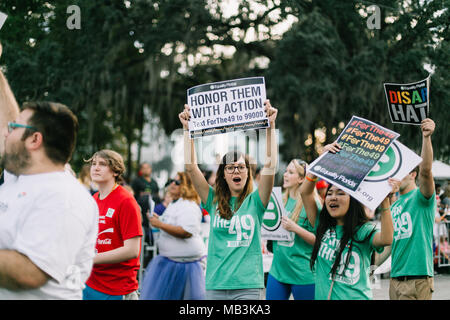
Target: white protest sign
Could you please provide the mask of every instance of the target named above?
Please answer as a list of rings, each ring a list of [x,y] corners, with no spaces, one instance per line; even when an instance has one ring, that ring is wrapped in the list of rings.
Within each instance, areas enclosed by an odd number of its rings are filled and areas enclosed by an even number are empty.
[[[349,194],[372,210],[376,209],[391,190],[391,186],[387,182],[390,177],[400,180],[404,178],[408,174],[418,165],[422,162],[422,158],[397,140],[396,140],[382,157],[375,167],[363,181],[356,192],[352,192]]]
[[[291,241],[294,239],[293,234],[285,229],[281,225],[281,217],[287,214],[282,200],[281,187],[274,187],[272,191],[271,198],[268,205],[265,213],[263,219],[261,231],[261,238],[264,240],[272,240]]]
[[[7,15],[2,12],[0,12],[0,30],[3,26],[3,25],[5,22],[7,18]]]
[[[269,124],[264,108],[264,103],[266,96],[265,82],[263,77],[253,77],[206,84],[193,87],[187,90],[187,102],[191,111],[191,117],[189,123],[189,130],[191,138],[219,134],[227,132],[261,128],[267,128]]]

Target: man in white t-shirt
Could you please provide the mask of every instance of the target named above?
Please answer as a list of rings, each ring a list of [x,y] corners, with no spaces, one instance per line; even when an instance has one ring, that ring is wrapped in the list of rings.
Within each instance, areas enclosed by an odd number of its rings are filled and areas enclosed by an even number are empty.
[[[14,176],[0,187],[0,299],[81,299],[84,284],[92,269],[98,226],[98,210],[95,202],[90,195],[64,167],[71,157],[74,149],[78,126],[76,116],[65,106],[57,103],[37,102],[24,104],[23,109],[14,122],[9,122],[1,137],[4,138],[4,149],[1,153],[2,167]]]

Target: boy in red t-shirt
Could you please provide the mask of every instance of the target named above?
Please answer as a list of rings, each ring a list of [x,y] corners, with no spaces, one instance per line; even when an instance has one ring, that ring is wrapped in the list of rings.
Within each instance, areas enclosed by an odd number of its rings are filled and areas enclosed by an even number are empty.
[[[83,300],[139,299],[136,292],[138,288],[137,274],[140,266],[140,253],[142,232],[141,215],[139,206],[131,193],[117,183],[119,178],[125,169],[122,157],[117,153],[111,150],[102,150],[97,152],[88,160],[91,164],[91,178],[98,186],[98,192],[93,195],[99,207],[99,231],[96,246],[96,255],[94,259],[94,266],[83,293]]]

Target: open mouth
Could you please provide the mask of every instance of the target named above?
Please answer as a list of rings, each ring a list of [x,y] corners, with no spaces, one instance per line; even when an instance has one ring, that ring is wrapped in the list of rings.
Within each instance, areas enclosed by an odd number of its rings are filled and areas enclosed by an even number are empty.
[[[336,209],[340,206],[338,204],[334,203],[330,203],[329,205],[330,209]]]
[[[232,179],[234,181],[232,182],[239,183],[243,180],[239,177],[235,177]]]

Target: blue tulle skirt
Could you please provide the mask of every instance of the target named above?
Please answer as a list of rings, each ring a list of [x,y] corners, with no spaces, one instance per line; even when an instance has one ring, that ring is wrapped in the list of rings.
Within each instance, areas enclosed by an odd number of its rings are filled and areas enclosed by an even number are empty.
[[[177,262],[159,255],[152,259],[146,269],[141,287],[140,300],[201,300],[205,299],[205,277],[201,265],[199,261],[189,262]]]

